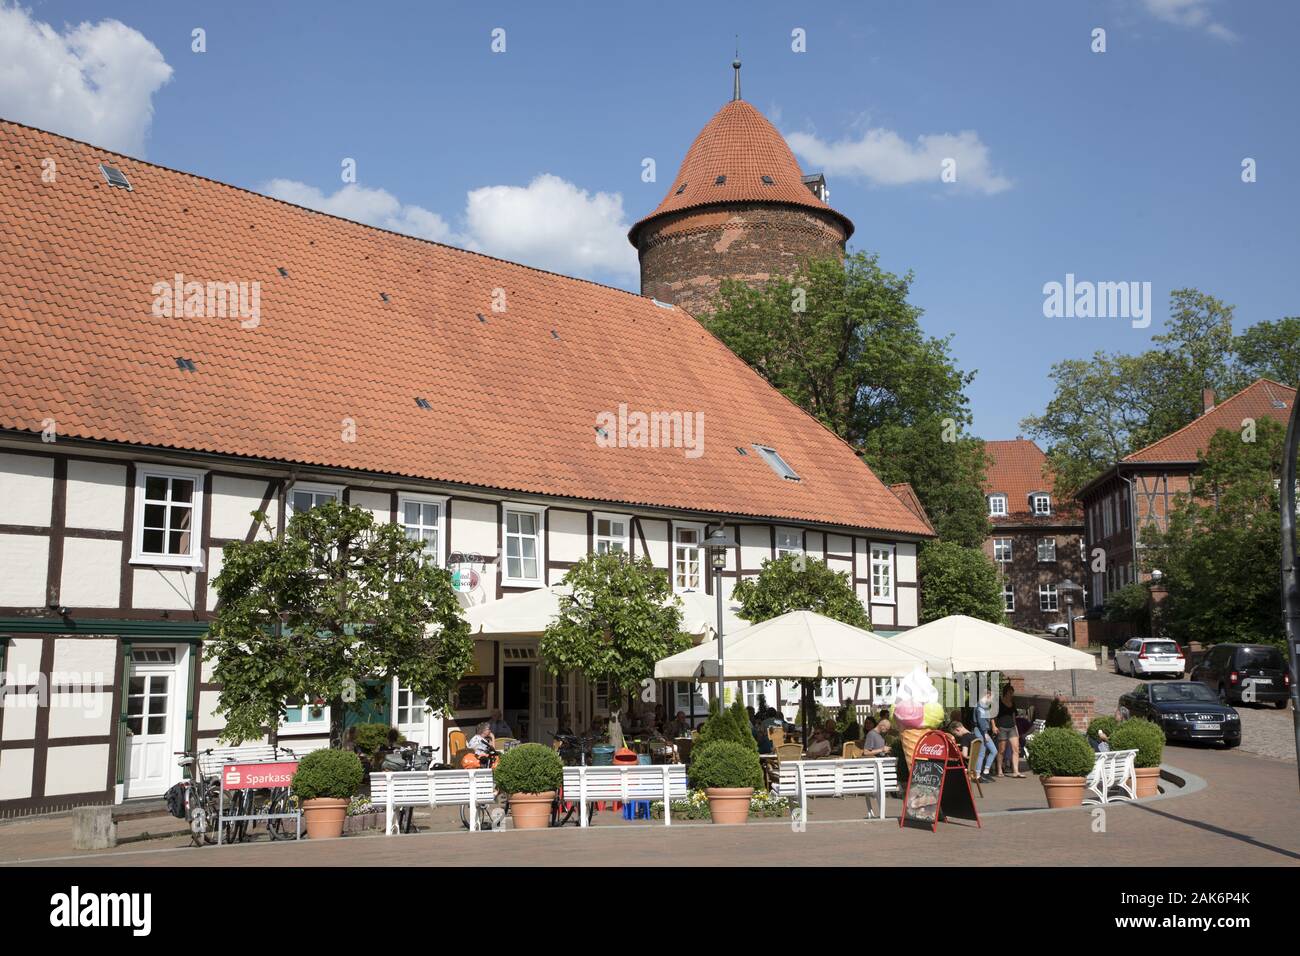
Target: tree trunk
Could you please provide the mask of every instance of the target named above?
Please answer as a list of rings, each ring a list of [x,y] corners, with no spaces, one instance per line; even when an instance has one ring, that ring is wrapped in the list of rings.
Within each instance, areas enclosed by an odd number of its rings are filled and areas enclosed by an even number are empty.
[[[344,713],[345,703],[341,695],[330,701],[330,748],[341,749],[343,745],[344,727]]]

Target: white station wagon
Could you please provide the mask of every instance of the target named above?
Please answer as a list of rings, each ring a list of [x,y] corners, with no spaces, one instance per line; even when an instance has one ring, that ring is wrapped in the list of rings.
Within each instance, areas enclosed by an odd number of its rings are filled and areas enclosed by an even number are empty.
[[[1182,649],[1176,642],[1167,639],[1133,638],[1115,652],[1115,668],[1117,673],[1131,675],[1135,677],[1161,675],[1173,677],[1183,677],[1186,662]]]

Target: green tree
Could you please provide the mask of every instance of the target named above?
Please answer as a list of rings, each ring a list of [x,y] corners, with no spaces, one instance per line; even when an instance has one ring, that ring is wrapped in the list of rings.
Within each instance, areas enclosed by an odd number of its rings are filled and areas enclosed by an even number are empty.
[[[1220,394],[1230,391],[1237,377],[1233,367],[1232,306],[1192,288],[1173,291],[1166,331],[1151,340],[1155,347],[1137,355],[1097,352],[1088,360],[1067,359],[1054,365],[1050,373],[1055,391],[1042,415],[1026,417],[1021,423],[1028,433],[1046,442],[1048,459],[1057,477],[1056,496],[1067,498],[1122,457],[1186,425],[1202,411],[1202,389],[1211,388]]]
[[[691,640],[682,630],[681,603],[672,593],[668,577],[645,556],[634,561],[623,554],[589,554],[567,571],[563,581],[571,593],[561,596],[558,617],[543,631],[538,650],[552,674],[578,669],[592,680],[608,680],[611,707],[616,709],[627,694],[638,691],[644,680],[653,679],[655,662],[689,648]]]
[[[1264,377],[1293,387],[1300,386],[1300,317],[1286,317],[1274,322],[1261,322],[1244,331],[1234,342],[1238,366],[1237,388],[1243,388],[1259,378]]]
[[[1103,609],[1103,619],[1108,622],[1132,624],[1139,633],[1147,634],[1151,632],[1150,595],[1148,587],[1144,583],[1133,582],[1110,593],[1106,596]]]
[[[950,615],[959,614],[1005,625],[1006,619],[998,571],[981,550],[946,541],[931,541],[922,546],[918,562],[918,571],[923,596],[921,622],[925,623]]]
[[[911,482],[940,535],[976,545],[988,532],[982,489],[984,462],[982,444],[962,431],[971,422],[965,389],[974,376],[958,370],[950,352],[950,338],[926,337],[919,325],[921,310],[908,301],[912,275],[897,276],[880,268],[877,256],[858,252],[841,261],[837,256],[802,262],[789,277],[775,277],[759,289],[737,281],[723,282],[707,327],[771,384],[857,450],[886,483]]]
[[[1280,642],[1282,633],[1280,585],[1279,480],[1282,462],[1285,428],[1266,417],[1256,422],[1255,433],[1221,430],[1214,435],[1192,482],[1190,494],[1178,496],[1165,530],[1143,529],[1144,568],[1162,570],[1168,596],[1161,609],[1162,630],[1175,639],[1208,643],[1224,641]]]
[[[423,543],[409,540],[400,525],[377,521],[368,510],[331,502],[293,514],[283,536],[249,542],[231,542],[224,550],[221,572],[214,581],[219,601],[206,645],[206,660],[215,661],[213,680],[222,685],[218,706],[227,723],[222,738],[237,742],[275,733],[288,706],[300,706],[304,700],[327,702],[331,708],[331,742],[337,746],[342,741],[345,704],[365,680],[393,677],[436,710],[448,707],[453,689],[472,661],[472,642],[448,572],[423,559]]]
[[[869,616],[844,572],[832,571],[824,561],[802,555],[788,554],[776,559],[765,560],[757,577],[740,581],[732,592],[733,599],[740,604],[740,616],[753,623],[758,623],[794,610],[810,610],[834,619],[867,629],[872,628]]]

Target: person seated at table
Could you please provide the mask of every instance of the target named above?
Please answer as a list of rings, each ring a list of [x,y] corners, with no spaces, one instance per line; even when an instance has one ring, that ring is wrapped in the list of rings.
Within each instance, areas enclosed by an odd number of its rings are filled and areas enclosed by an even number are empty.
[[[514,734],[511,727],[503,718],[501,710],[497,709],[492,711],[489,722],[491,732],[494,738],[513,738]]]
[[[761,755],[773,753],[775,748],[771,739],[761,722],[755,722],[751,727],[751,732],[757,744],[759,754]]]
[[[467,743],[468,748],[478,754],[485,755],[495,748],[495,738],[489,721],[483,721],[477,725],[476,732]]]
[[[836,746],[837,738],[834,722],[828,720],[817,730],[813,732],[811,740],[806,750],[807,756],[811,758],[828,756]]]
[[[691,730],[689,721],[686,714],[683,710],[678,710],[674,718],[665,724],[664,733],[670,737],[680,737],[689,736]]]
[[[866,734],[863,744],[863,757],[874,757],[889,756],[890,748],[884,737],[890,731],[891,725],[888,719],[881,719]]]

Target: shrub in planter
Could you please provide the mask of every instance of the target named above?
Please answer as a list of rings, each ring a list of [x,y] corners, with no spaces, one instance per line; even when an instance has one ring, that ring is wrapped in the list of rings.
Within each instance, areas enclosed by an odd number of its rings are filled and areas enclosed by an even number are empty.
[[[712,743],[720,741],[729,741],[743,745],[757,753],[757,743],[750,727],[747,714],[739,699],[730,708],[720,709],[715,701],[709,716],[699,730],[693,749],[698,750]]]
[[[510,808],[516,829],[547,827],[552,800],[563,781],[563,762],[553,749],[537,743],[526,743],[513,748],[504,753],[494,769],[494,779],[498,788],[511,796]]]
[[[360,758],[351,751],[327,749],[310,752],[300,761],[291,783],[291,791],[301,801],[308,837],[318,839],[339,837],[342,833],[349,803],[364,778],[364,770]]]
[[[1078,806],[1082,804],[1086,776],[1091,772],[1095,762],[1095,754],[1083,735],[1071,729],[1063,727],[1048,727],[1033,737],[1028,757],[1031,770],[1039,776],[1047,796],[1049,807]]]
[[[1107,741],[1120,723],[1113,716],[1103,715],[1095,717],[1089,722],[1086,733],[1086,737],[1096,740],[1102,740],[1101,733],[1105,733]]]
[[[381,723],[368,723],[354,726],[351,730],[353,748],[361,755],[366,766],[371,770],[379,769],[382,752],[405,743],[405,738],[397,728]]]
[[[748,819],[751,799],[755,790],[761,789],[763,780],[761,766],[756,750],[734,741],[718,740],[693,753],[688,775],[692,787],[705,790],[709,800],[712,821],[719,823],[744,823]]]
[[[1140,718],[1131,718],[1120,723],[1110,736],[1110,748],[1116,751],[1134,749],[1138,751],[1134,759],[1137,770],[1137,797],[1155,796],[1165,740],[1162,728],[1153,722]]]

